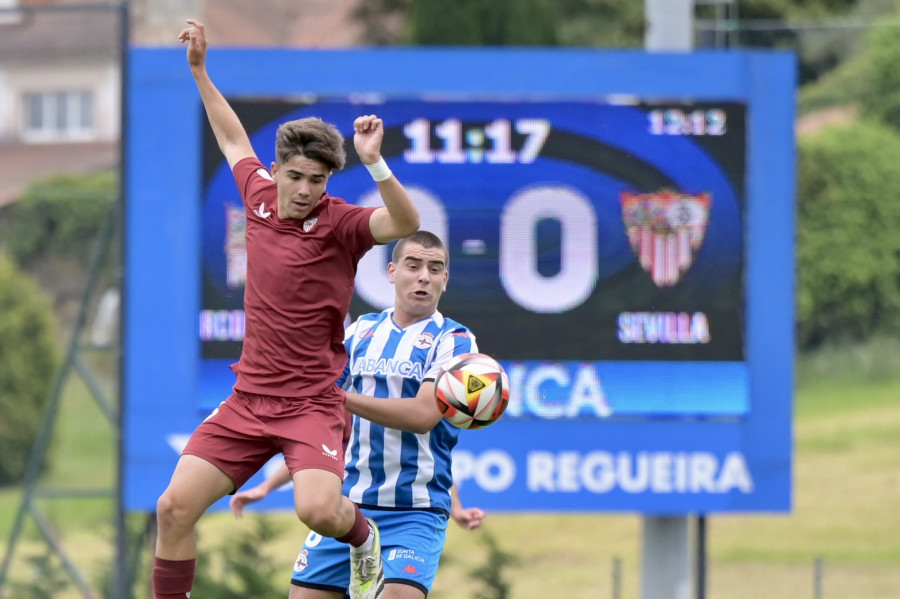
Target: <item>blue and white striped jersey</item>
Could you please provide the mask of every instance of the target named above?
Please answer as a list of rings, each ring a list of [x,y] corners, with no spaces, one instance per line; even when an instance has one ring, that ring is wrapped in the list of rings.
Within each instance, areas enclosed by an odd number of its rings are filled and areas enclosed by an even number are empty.
[[[397,509],[425,509],[450,512],[451,450],[456,444],[460,430],[442,419],[429,433],[418,434],[386,428],[353,415],[351,436],[346,452],[344,494],[362,507]],[[347,328],[345,343],[349,357],[344,373],[338,384],[344,389],[366,395],[387,398],[414,397],[424,379],[434,378],[440,367],[454,356],[478,351],[474,336],[467,328],[437,313],[402,330],[393,323],[391,308],[382,312],[363,315]]]

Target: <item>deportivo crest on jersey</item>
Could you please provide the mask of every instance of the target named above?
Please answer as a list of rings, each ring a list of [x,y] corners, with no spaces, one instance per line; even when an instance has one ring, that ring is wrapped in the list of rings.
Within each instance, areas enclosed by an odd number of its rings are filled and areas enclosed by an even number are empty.
[[[653,281],[658,287],[674,286],[690,267],[697,252],[703,243],[708,222],[712,196],[708,193],[692,195],[665,190],[656,193],[638,194],[623,192],[620,197],[622,208],[623,221],[631,247],[644,270],[650,274]]]
[[[304,232],[309,232],[313,227],[316,223],[318,219],[317,218],[308,219],[304,221],[302,227]]]
[[[430,333],[426,332],[418,336],[415,341],[415,347],[422,349],[427,348],[432,346],[434,342],[434,336]]]

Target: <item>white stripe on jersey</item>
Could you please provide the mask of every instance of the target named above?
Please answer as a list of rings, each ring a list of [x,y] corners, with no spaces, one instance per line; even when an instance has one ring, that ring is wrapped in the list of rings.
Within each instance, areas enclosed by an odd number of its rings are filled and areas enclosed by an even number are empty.
[[[418,435],[389,429],[354,416],[352,434],[346,453],[346,466],[344,491],[355,503],[385,507],[450,509],[449,487],[452,482],[450,475],[450,451],[456,443],[459,430],[442,421],[430,432]],[[415,395],[423,379],[452,357],[461,353],[478,352],[474,337],[465,327],[437,313],[402,330],[395,326],[391,317],[393,309],[381,313],[364,315],[348,328],[346,344],[349,356],[349,367],[342,382],[343,388],[374,397],[411,397]]]

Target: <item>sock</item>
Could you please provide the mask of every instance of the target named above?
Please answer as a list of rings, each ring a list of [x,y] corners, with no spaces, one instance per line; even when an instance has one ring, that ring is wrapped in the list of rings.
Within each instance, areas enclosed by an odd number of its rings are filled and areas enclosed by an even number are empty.
[[[352,548],[355,550],[357,550],[361,553],[369,552],[373,549],[375,537],[374,531],[369,525],[368,535],[365,542],[361,546]]]
[[[154,599],[184,599],[188,598],[193,583],[196,559],[174,561],[155,557],[153,572]]]
[[[347,543],[354,547],[359,547],[365,544],[368,539],[370,534],[372,534],[370,526],[358,506],[354,504],[355,514],[355,520],[349,532],[345,535],[335,539],[341,542]]]

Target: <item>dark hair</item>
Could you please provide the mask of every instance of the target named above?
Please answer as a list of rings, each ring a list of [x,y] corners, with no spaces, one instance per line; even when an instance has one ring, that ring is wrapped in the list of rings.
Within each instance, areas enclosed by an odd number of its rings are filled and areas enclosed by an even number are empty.
[[[345,166],[346,156],[343,137],[336,127],[316,117],[310,117],[286,122],[279,126],[276,135],[276,157],[278,165],[285,164],[293,155],[299,155],[322,163],[330,170],[340,170]]]
[[[407,244],[414,243],[420,245],[426,249],[437,248],[443,251],[445,259],[445,267],[449,267],[449,252],[439,237],[428,231],[420,230],[407,237],[402,238],[396,243],[392,253],[392,261],[397,262],[404,248]]]

